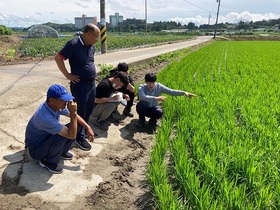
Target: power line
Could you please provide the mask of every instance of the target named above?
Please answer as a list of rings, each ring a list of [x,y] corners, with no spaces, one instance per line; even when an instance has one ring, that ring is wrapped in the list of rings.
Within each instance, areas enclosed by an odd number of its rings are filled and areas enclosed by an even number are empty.
[[[200,9],[205,11],[210,12],[209,10],[203,8],[192,3],[186,0],[183,0],[186,2]]]

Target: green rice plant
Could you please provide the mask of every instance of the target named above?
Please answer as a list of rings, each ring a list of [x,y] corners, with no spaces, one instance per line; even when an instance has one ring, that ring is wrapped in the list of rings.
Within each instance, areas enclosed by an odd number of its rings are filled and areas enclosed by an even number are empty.
[[[188,55],[179,62],[174,62],[162,71],[158,76],[159,81],[174,89],[182,89],[198,94],[196,98],[190,100],[183,97],[168,97],[163,106],[165,113],[162,126],[169,126],[170,132],[161,133],[161,138],[170,143],[164,142],[165,154],[169,151],[171,155],[167,163],[163,156],[158,156],[162,167],[170,167],[169,174],[165,174],[166,180],[161,180],[165,185],[169,185],[175,195],[181,197],[180,206],[185,209],[279,209],[279,170],[280,166],[279,155],[279,116],[280,111],[279,102],[279,78],[280,55],[279,51],[280,43],[272,41],[243,42],[216,42]],[[165,124],[166,119],[172,119],[172,124]],[[156,141],[156,147],[163,142]],[[152,167],[150,171],[152,175]]]

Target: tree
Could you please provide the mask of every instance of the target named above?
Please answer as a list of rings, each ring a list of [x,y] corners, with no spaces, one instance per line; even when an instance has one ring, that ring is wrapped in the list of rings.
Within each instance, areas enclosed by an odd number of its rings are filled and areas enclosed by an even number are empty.
[[[1,25],[0,26],[0,35],[11,35],[12,33],[12,29],[10,28],[5,27],[7,26]]]
[[[194,30],[196,27],[194,23],[190,22],[189,22],[187,26],[188,29],[190,30]]]

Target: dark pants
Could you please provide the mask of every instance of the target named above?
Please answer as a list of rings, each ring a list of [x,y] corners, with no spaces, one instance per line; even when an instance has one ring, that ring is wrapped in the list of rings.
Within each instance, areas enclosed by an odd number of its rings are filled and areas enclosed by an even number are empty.
[[[140,120],[143,124],[145,121],[145,117],[146,117],[150,118],[150,122],[155,123],[156,123],[157,119],[160,119],[163,115],[163,111],[159,106],[151,107],[146,106],[146,105],[143,101],[139,101],[136,106],[136,110],[139,116],[139,122]]]
[[[81,81],[75,84],[71,83],[70,82],[70,87],[72,95],[75,97],[74,101],[76,101],[78,107],[77,114],[84,119],[84,120],[87,124],[89,121],[90,116],[94,107],[94,104],[96,93],[95,81]],[[85,130],[83,126],[79,125],[78,126],[77,135],[76,140],[80,141],[85,139]]]
[[[123,93],[128,95],[130,99],[131,100],[127,101],[127,103],[126,108],[130,110],[133,105],[134,97],[135,97],[135,93],[133,92],[131,92],[128,90],[124,91]]]
[[[61,154],[63,153],[67,153],[69,150],[72,144],[73,140],[70,140],[63,137],[57,134],[56,135],[52,135],[47,139],[39,146],[35,148],[28,148],[29,152],[29,154],[33,159],[40,160],[44,160],[51,163],[58,164],[61,158]]]

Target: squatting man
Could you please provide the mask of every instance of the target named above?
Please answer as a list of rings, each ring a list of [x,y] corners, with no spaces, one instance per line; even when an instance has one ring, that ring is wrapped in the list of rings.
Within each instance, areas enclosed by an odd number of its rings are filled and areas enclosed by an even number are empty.
[[[54,85],[50,86],[47,92],[47,98],[45,102],[41,104],[37,110],[30,119],[26,128],[25,137],[25,144],[30,156],[35,160],[39,160],[39,164],[53,173],[58,174],[63,172],[63,168],[59,164],[60,159],[71,160],[73,156],[69,151],[72,143],[76,138],[78,125],[79,124],[85,128],[90,143],[94,141],[94,133],[91,128],[77,113],[77,103],[73,101],[74,97],[68,93],[65,87],[55,83]],[[60,119],[60,115],[64,115],[70,117],[70,122],[66,125],[61,124]]]
[[[151,118],[149,120],[149,124],[152,128],[154,130],[157,124],[157,120],[160,119],[163,115],[163,111],[158,104],[159,101],[164,101],[167,97],[160,94],[167,94],[173,96],[181,96],[194,97],[197,95],[181,90],[176,90],[169,88],[164,85],[160,83],[156,82],[157,78],[156,74],[152,73],[147,73],[145,76],[145,84],[140,85],[138,88],[139,99],[140,99],[136,106],[136,110],[139,116],[139,119],[136,125],[136,126],[140,128],[144,127],[145,123],[145,117]]]

